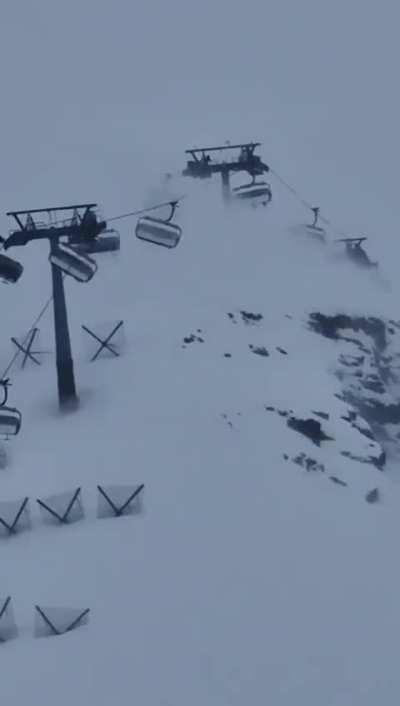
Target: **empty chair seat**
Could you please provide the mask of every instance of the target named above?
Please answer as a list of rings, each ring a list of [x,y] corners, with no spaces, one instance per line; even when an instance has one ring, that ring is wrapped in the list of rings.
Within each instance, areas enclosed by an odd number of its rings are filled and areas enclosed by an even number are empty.
[[[173,248],[177,246],[180,240],[182,233],[181,227],[175,224],[155,218],[144,216],[138,220],[135,231],[136,237],[149,242],[169,248]]]
[[[259,203],[266,206],[272,199],[272,194],[271,187],[265,182],[257,182],[253,181],[252,183],[233,188],[232,195],[239,200],[248,200],[255,204]]]
[[[73,243],[74,250],[81,253],[94,254],[120,251],[120,238],[119,233],[115,230],[106,231],[110,235],[101,235],[95,238],[88,239],[70,240],[71,245]]]
[[[10,407],[2,406],[0,408],[0,435],[8,436],[11,435],[17,435],[21,428],[22,416],[19,410]]]
[[[23,270],[23,266],[18,262],[1,253],[0,254],[0,277],[4,282],[9,283],[16,283],[22,274]]]
[[[50,263],[60,269],[66,274],[71,276],[79,282],[89,282],[97,271],[97,263],[87,255],[70,246],[59,243],[52,251],[49,257]]]

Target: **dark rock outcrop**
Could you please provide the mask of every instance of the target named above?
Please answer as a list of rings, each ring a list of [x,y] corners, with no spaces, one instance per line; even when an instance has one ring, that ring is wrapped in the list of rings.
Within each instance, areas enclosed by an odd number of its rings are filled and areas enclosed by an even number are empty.
[[[374,489],[368,492],[365,497],[366,501],[371,504],[378,502],[380,498],[379,490],[378,488],[374,488]]]
[[[292,416],[287,421],[288,427],[302,434],[311,440],[315,445],[320,446],[321,441],[332,440],[332,438],[325,434],[319,421],[311,418],[305,419],[300,419]]]
[[[261,346],[259,347],[249,344],[249,347],[252,353],[265,357],[269,357],[269,353],[267,349],[265,347]]]

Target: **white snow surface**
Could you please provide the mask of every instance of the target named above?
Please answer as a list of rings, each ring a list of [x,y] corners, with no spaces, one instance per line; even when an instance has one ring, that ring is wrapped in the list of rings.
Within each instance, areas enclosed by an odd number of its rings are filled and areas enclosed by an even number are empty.
[[[21,434],[7,443],[8,465],[0,471],[0,505],[30,497],[31,528],[0,542],[0,600],[10,594],[20,636],[0,645],[0,705],[107,706],[114,702],[144,706],[377,706],[397,706],[400,700],[398,551],[400,487],[397,460],[391,457],[384,471],[341,455],[368,456],[371,442],[341,418],[349,408],[336,397],[342,387],[334,373],[343,344],[324,339],[306,327],[311,311],[398,319],[397,170],[398,104],[394,90],[398,61],[398,11],[395,4],[340,0],[331,8],[314,0],[246,3],[148,3],[40,2],[7,4],[0,32],[0,54],[4,68],[1,144],[4,210],[96,199],[109,217],[178,194],[186,194],[177,217],[185,232],[176,250],[158,248],[134,239],[135,220],[120,221],[121,253],[97,256],[99,271],[88,285],[65,280],[80,406],[73,415],[58,412],[51,306],[40,322],[41,367],[14,365],[9,400],[24,414]],[[359,271],[341,256],[333,227],[325,247],[298,229],[311,216],[272,175],[273,203],[266,209],[222,205],[219,181],[193,183],[176,176],[184,165],[184,148],[222,142],[261,139],[263,158],[351,233],[369,231],[368,252],[382,264],[378,274]],[[14,351],[9,336],[23,337],[49,296],[51,284],[47,245],[35,244],[8,252],[26,266],[21,281],[1,289],[2,328],[0,366],[4,370]],[[97,485],[136,485],[144,482],[143,513],[112,519],[97,519]],[[61,637],[34,638],[34,605],[91,611],[88,624]],[[85,518],[66,527],[45,524],[35,500],[73,491],[81,485]],[[126,323],[122,356],[89,362],[90,340],[80,325],[100,331],[120,318]],[[319,446],[287,427],[286,419],[265,406],[309,417],[319,410],[330,414],[321,426],[332,439]],[[325,472],[307,471],[291,461],[302,453],[325,465]],[[241,310],[263,315],[259,324],[245,325]],[[377,486],[381,502],[367,504],[365,494]],[[169,169],[174,175],[168,191],[162,177]],[[269,357],[256,355],[249,346],[267,348]],[[10,219],[1,216],[2,234],[6,234]],[[204,341],[183,342],[191,334]]]
[[[307,313],[316,307],[327,313],[349,308],[344,288],[352,287],[352,313],[389,313],[392,294],[371,276],[330,260],[329,248],[292,235],[279,195],[269,209],[223,208],[217,188],[194,189],[180,211],[185,235],[178,249],[170,251],[136,241],[131,226],[124,227],[120,254],[98,256],[99,271],[90,285],[65,282],[81,404],[78,412],[65,416],[57,412],[53,355],[45,357],[41,368],[29,366],[13,375],[12,400],[23,411],[23,431],[10,443],[11,461],[0,477],[2,501],[31,497],[32,529],[1,543],[2,594],[12,596],[21,637],[2,645],[0,694],[11,703],[50,702],[106,705],[116,697],[125,704],[137,699],[143,704],[226,703],[323,704],[394,704],[400,687],[397,666],[397,566],[391,548],[398,531],[398,488],[393,475],[339,456],[342,447],[357,452],[366,439],[339,418],[346,408],[333,394],[341,388],[331,372],[336,346],[306,328]],[[91,608],[90,624],[63,636],[38,640],[33,638],[33,604]],[[144,514],[114,519],[96,520],[96,484],[143,484]],[[82,485],[86,519],[66,527],[48,527],[42,521],[34,499],[70,490]],[[48,264],[39,246],[31,245],[31,260],[43,275],[33,297],[29,274],[5,294],[16,303],[20,329],[29,324],[49,290]],[[124,318],[126,345],[122,356],[89,362],[81,325],[109,322]],[[319,447],[287,427],[284,419],[265,410],[267,404],[310,416],[310,410],[326,410],[332,416],[323,428],[336,439]],[[305,453],[327,465],[326,474],[307,472],[282,457]],[[53,349],[51,310],[41,322],[41,347]],[[364,501],[365,492],[378,485],[385,502],[371,506]],[[244,324],[241,310],[263,314],[260,324]],[[254,355],[248,345],[267,347],[270,357]],[[329,482],[328,472],[349,483],[345,488]],[[4,363],[12,351],[3,337]],[[203,338],[183,347],[190,333]],[[9,320],[10,335],[17,324]]]

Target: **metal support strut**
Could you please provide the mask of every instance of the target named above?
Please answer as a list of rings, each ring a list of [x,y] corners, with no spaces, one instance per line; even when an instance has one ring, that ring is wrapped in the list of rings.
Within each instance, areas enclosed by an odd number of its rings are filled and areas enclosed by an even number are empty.
[[[56,362],[59,404],[61,409],[73,409],[77,407],[79,401],[77,396],[69,331],[63,279],[63,275],[60,269],[56,265],[51,265],[52,276],[54,311],[55,341],[56,347]],[[50,241],[51,252],[53,253],[57,247],[57,241]]]

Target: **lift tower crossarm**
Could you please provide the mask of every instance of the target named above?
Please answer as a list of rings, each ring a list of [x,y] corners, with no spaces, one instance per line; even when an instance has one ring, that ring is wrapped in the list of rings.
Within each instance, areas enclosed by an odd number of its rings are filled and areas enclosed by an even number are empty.
[[[5,214],[9,216],[22,215],[29,215],[35,213],[50,213],[60,211],[68,211],[78,209],[89,209],[97,207],[97,203],[91,203],[87,204],[82,204],[66,206],[49,207],[41,209],[32,209],[16,211],[10,211]]]
[[[195,153],[210,152],[225,150],[239,149],[244,147],[249,148],[254,150],[257,147],[261,146],[261,143],[251,142],[252,143],[247,143],[231,145],[226,145],[213,147],[197,148],[193,148],[185,150],[185,153],[195,155]]]
[[[228,144],[214,147],[192,148],[184,151],[193,158],[187,161],[186,168],[182,171],[183,176],[188,176],[201,179],[210,177],[214,174],[221,174],[223,197],[228,202],[230,198],[230,172],[248,172],[253,178],[269,171],[269,167],[262,161],[259,155],[254,154],[256,148],[262,144],[258,142],[249,142],[235,145]],[[216,152],[225,151],[240,150],[239,155],[229,155],[227,159],[222,161],[214,160],[210,155]]]
[[[6,214],[12,216],[16,221],[19,227],[17,230],[11,232],[9,237],[4,244],[4,250],[16,246],[23,246],[32,240],[47,239],[51,241],[57,240],[64,236],[71,236],[75,235],[86,226],[90,233],[90,237],[95,237],[106,229],[106,222],[102,221],[97,221],[95,223],[85,224],[85,219],[92,209],[98,206],[96,203],[80,204],[68,206],[16,211],[11,211]],[[48,225],[40,224],[36,224],[31,214],[47,214],[49,217],[56,213],[70,211],[72,216],[65,222],[58,223],[50,220]],[[27,216],[26,224],[21,220],[21,216]],[[79,214],[79,209],[84,209],[83,214]]]

